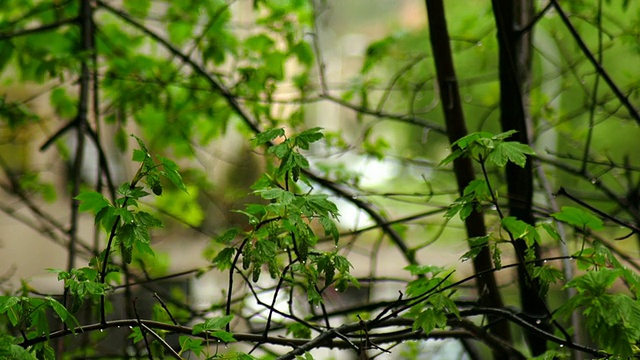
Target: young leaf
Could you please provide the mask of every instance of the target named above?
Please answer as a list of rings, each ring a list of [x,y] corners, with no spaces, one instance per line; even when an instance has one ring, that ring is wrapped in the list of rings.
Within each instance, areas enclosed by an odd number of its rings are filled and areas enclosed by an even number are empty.
[[[157,155],[160,160],[164,170],[163,175],[171,181],[175,185],[181,190],[185,192],[188,192],[186,187],[180,174],[177,164],[171,160],[167,158]]]
[[[196,356],[200,356],[205,348],[203,344],[203,339],[194,338],[187,336],[179,336],[180,352],[181,354],[185,352],[189,351],[193,352]]]
[[[195,335],[205,332],[209,332],[224,329],[226,325],[230,323],[233,318],[233,315],[225,315],[227,316],[222,316],[209,319],[202,323],[197,324],[193,327],[192,334]]]
[[[574,226],[581,227],[588,227],[594,230],[603,230],[603,222],[598,218],[578,208],[567,206],[563,206],[561,212],[551,214],[551,216],[558,220]]]
[[[537,226],[545,230],[549,236],[550,235],[554,240],[558,241],[562,241],[562,239],[560,235],[556,229],[549,223],[541,223]]]
[[[307,325],[296,322],[293,322],[286,326],[287,330],[286,331],[287,334],[292,334],[295,338],[306,339],[310,339],[311,337],[311,330]]]
[[[240,229],[236,228],[238,227],[233,227],[224,232],[222,235],[218,236],[214,239],[215,242],[226,245],[230,244],[232,240],[234,240],[240,233]]]
[[[437,328],[444,328],[447,322],[447,318],[443,311],[440,311],[433,308],[427,308],[419,314],[415,320],[413,325],[413,329],[416,330],[421,329],[424,333],[428,334],[433,330]]]
[[[440,165],[438,166],[442,166],[447,164],[453,161],[458,158],[463,156],[466,153],[462,150],[460,149],[456,149],[438,164]]]
[[[293,138],[295,146],[297,146],[302,149],[307,150],[309,149],[309,144],[317,141],[323,138],[323,135],[321,131],[323,129],[319,127],[315,127],[304,131],[298,134]]]
[[[305,352],[304,355],[305,356],[296,356],[296,360],[314,360],[314,358],[309,352]]]
[[[512,236],[516,239],[524,239],[527,245],[528,246],[532,246],[536,243],[540,243],[541,239],[536,229],[532,226],[528,224],[523,221],[519,220],[512,216],[507,216],[502,221],[502,225],[506,230],[510,232]]]
[[[288,191],[282,189],[276,188],[270,188],[272,189],[267,189],[255,191],[255,193],[259,194],[263,199],[270,200],[274,200],[281,204],[286,205],[291,204],[295,199],[294,194]]]
[[[463,262],[475,258],[479,254],[482,249],[486,247],[489,239],[489,235],[479,237],[475,237],[468,239],[468,242],[470,250],[463,254],[460,258]]]
[[[211,332],[211,336],[218,338],[221,341],[227,343],[236,341],[236,340],[230,332],[222,331],[218,330],[220,331],[215,331]]]
[[[524,167],[526,160],[526,155],[535,155],[535,152],[528,145],[516,142],[500,142],[489,154],[486,160],[500,167],[504,167],[507,162],[511,162],[521,167]]]
[[[97,192],[93,191],[84,192],[75,197],[75,199],[81,201],[79,208],[79,210],[83,212],[90,211],[95,215],[99,213],[102,209],[111,206],[110,202],[101,194]]]
[[[270,129],[256,135],[252,140],[256,146],[262,145],[267,143],[268,142],[272,141],[277,138],[285,135],[284,129],[282,128],[273,128],[275,129]]]

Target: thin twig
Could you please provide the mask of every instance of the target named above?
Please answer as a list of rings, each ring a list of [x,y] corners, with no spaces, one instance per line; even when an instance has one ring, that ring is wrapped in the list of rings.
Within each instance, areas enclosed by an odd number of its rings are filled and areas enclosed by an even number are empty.
[[[149,360],[153,360],[153,358],[151,350],[150,345],[147,338],[145,333],[146,329],[143,325],[140,318],[138,313],[136,303],[138,298],[134,298],[136,299],[133,299],[133,307],[135,314],[136,320],[139,327],[147,350],[147,353]]]
[[[551,0],[551,2],[558,13],[561,19],[573,37],[579,47],[585,56],[592,64],[595,69],[609,86],[619,100],[628,111],[633,119],[640,124],[640,114],[630,102],[628,96],[623,93],[618,87],[608,73],[591,52],[582,38],[557,0]]]
[[[35,28],[25,29],[23,30],[0,34],[0,41],[8,40],[23,36],[29,35],[56,29],[64,25],[74,23],[78,21],[78,16],[73,18],[65,19],[57,22],[45,25],[40,26]]]

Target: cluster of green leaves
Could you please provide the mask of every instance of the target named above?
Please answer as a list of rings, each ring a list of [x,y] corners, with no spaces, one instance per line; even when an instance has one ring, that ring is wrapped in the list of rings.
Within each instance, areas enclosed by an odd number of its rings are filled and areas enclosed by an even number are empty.
[[[233,228],[216,238],[214,243],[222,244],[226,247],[220,251],[214,250],[209,255],[213,257],[213,264],[220,269],[228,269],[234,266],[236,252],[241,251],[242,268],[249,271],[253,281],[258,281],[265,265],[273,279],[285,275],[280,254],[292,252],[296,256],[291,264],[291,274],[304,277],[309,302],[314,305],[322,302],[321,291],[332,285],[339,291],[344,291],[349,284],[357,285],[357,280],[349,273],[351,265],[346,258],[335,251],[329,252],[320,252],[314,249],[319,239],[313,228],[314,224],[319,224],[324,230],[325,236],[330,236],[337,245],[339,235],[335,222],[339,215],[336,205],[330,201],[327,195],[300,191],[301,187],[313,188],[303,172],[311,166],[306,158],[299,150],[308,150],[311,143],[321,140],[323,136],[319,128],[309,129],[289,137],[285,136],[284,129],[275,128],[256,135],[253,141],[256,146],[269,144],[268,154],[272,154],[278,163],[269,173],[262,176],[253,186],[254,193],[264,199],[267,204],[250,204],[239,213],[246,215],[252,228],[246,232]],[[242,246],[237,247],[236,238],[243,238]],[[319,287],[320,278],[324,280],[324,287]],[[287,277],[288,281],[293,281],[292,277]]]
[[[452,143],[452,153],[443,160],[439,165],[444,165],[449,163],[460,157],[464,156],[481,163],[487,162],[495,165],[499,167],[504,167],[509,161],[523,168],[527,159],[526,155],[536,155],[529,145],[514,141],[504,141],[517,132],[514,129],[506,132],[495,134],[487,132],[475,132],[463,137]]]
[[[140,163],[139,169],[131,182],[122,184],[117,191],[119,196],[113,204],[101,194],[95,191],[83,192],[75,198],[81,201],[80,211],[90,211],[95,215],[96,223],[100,223],[110,237],[116,240],[115,247],[120,249],[125,262],[131,264],[134,250],[142,254],[154,255],[154,253],[150,246],[150,229],[163,226],[159,219],[147,212],[133,209],[139,207],[138,200],[149,195],[142,186],[136,184],[144,180],[155,195],[160,196],[163,191],[160,179],[163,177],[169,180],[179,189],[186,191],[186,187],[175,163],[166,157],[158,156],[160,163],[155,163],[146,146],[140,138],[134,136],[140,147],[133,152],[133,160]]]
[[[143,180],[158,197],[162,194],[161,178],[166,178],[181,190],[187,191],[175,162],[158,155],[159,163],[155,163],[146,146],[140,138],[134,136],[140,147],[133,152],[133,160],[141,164],[131,183],[126,183],[120,186],[117,192],[119,197],[112,203],[101,194],[94,191],[83,192],[75,198],[80,201],[79,210],[94,213],[96,224],[101,224],[108,235],[109,241],[107,247],[99,257],[92,258],[87,267],[76,268],[69,271],[54,269],[50,270],[58,275],[58,280],[64,281],[64,286],[72,297],[73,302],[69,309],[51,297],[9,296],[0,296],[0,315],[23,334],[23,341],[40,336],[47,336],[50,332],[46,310],[51,309],[68,327],[73,328],[79,324],[71,314],[79,310],[84,301],[88,298],[95,300],[105,295],[112,284],[116,284],[120,282],[121,269],[110,261],[107,255],[114,250],[118,250],[126,263],[131,263],[135,252],[139,256],[155,254],[150,245],[150,229],[163,226],[161,222],[150,213],[140,210],[138,200],[149,195],[142,186],[136,185]],[[33,347],[33,352],[37,353],[39,358],[52,359],[55,355],[44,341]],[[17,338],[4,344],[0,351],[16,351],[13,345]],[[15,357],[19,359],[30,357]]]
[[[585,316],[587,329],[600,348],[617,356],[631,356],[637,353],[636,345],[640,340],[640,301],[636,300],[640,289],[640,276],[623,266],[607,248],[596,243],[593,247],[584,249],[585,239],[582,248],[573,255],[578,261],[578,268],[587,272],[568,281],[563,287],[576,289],[576,294],[559,308],[554,317],[568,318],[574,311],[581,311]],[[503,168],[508,161],[520,166],[524,166],[527,155],[535,155],[527,145],[505,141],[513,132],[494,135],[486,133],[472,133],[454,143],[454,151],[441,164],[446,164],[460,157],[468,157],[482,164],[489,163]],[[474,211],[479,211],[488,202],[496,206],[497,194],[490,194],[490,184],[485,180],[474,180],[464,189],[463,196],[454,201],[445,215],[449,220],[458,214],[463,221]],[[530,250],[534,244],[541,244],[542,230],[555,241],[563,241],[553,225],[547,222],[541,222],[534,226],[510,216],[500,219],[501,229],[508,231],[510,239],[523,239]],[[579,208],[564,205],[560,212],[552,213],[551,217],[578,229],[586,236],[586,232],[603,230],[603,223],[601,219]],[[532,277],[537,278],[541,286],[541,295],[545,296],[550,284],[565,280],[562,272],[548,264],[534,266],[535,255],[530,251],[526,251],[524,259]],[[470,249],[462,256],[463,260],[475,258],[483,247],[490,246],[496,268],[501,268],[501,253],[498,245],[506,241],[493,233],[485,236],[469,239]],[[416,322],[426,330],[444,326],[446,322],[445,312],[436,312],[436,307],[416,317]],[[633,293],[634,298],[624,293],[610,293],[610,289],[616,280],[622,278]],[[413,293],[428,291],[432,280],[419,279],[414,281],[408,289]],[[414,289],[416,284],[427,283],[427,288]],[[548,354],[555,356],[561,354],[552,350]]]
[[[52,297],[6,296],[0,296],[0,315],[4,319],[8,319],[11,328],[20,330],[24,337],[22,340],[31,339],[42,336],[48,336],[50,332],[48,317],[49,313],[48,310],[52,310],[58,317],[62,321],[72,329],[79,325],[74,316],[60,303]],[[51,359],[55,358],[53,350],[47,343],[41,343],[31,348],[28,352],[21,347],[16,345],[17,338],[3,334],[0,338],[0,355],[6,355],[2,358],[17,359]]]
[[[442,161],[441,165],[448,164],[461,157],[467,157],[481,164],[482,170],[486,175],[486,165],[489,164],[503,168],[510,162],[524,168],[528,155],[535,155],[534,151],[527,145],[512,141],[505,141],[516,131],[508,131],[495,135],[488,132],[476,132],[461,138],[452,144],[453,152]],[[477,179],[470,182],[463,191],[463,195],[455,200],[444,215],[446,219],[451,219],[458,215],[463,222],[475,211],[481,212],[488,203],[498,207],[497,199],[498,193],[494,192],[487,176],[482,179]],[[502,229],[507,231],[510,239],[523,239],[530,250],[534,244],[541,244],[541,236],[538,230],[543,229],[554,239],[559,240],[559,236],[553,227],[546,223],[542,223],[534,227],[510,215],[500,219]],[[491,234],[469,239],[470,249],[462,257],[463,261],[476,257],[484,247],[490,246],[495,266],[500,269],[502,263],[501,256],[500,243],[506,242],[500,234]],[[534,260],[534,252],[526,251],[524,260]]]
[[[640,340],[640,282],[640,277],[635,271],[624,266],[608,248],[597,242],[590,248],[582,249],[574,254],[578,261],[578,268],[585,272],[567,282],[563,287],[575,289],[576,294],[558,308],[555,317],[567,319],[573,312],[578,311],[584,315],[587,330],[600,349],[624,358],[636,356],[638,352],[637,344]],[[594,229],[601,228],[602,224],[600,220],[587,213],[581,213],[574,208],[562,215],[554,213],[554,217],[563,217],[570,223],[577,225],[593,224]],[[623,282],[628,289],[630,293],[615,290],[616,282]]]
[[[90,267],[77,268],[67,272],[57,269],[52,269],[52,272],[58,273],[58,280],[64,282],[64,287],[68,289],[73,296],[74,301],[70,309],[72,313],[77,312],[88,296],[94,300],[106,293],[110,280],[103,284],[100,280],[100,275],[99,270],[96,265],[98,258],[93,258],[90,263]],[[119,275],[119,268],[113,265],[109,265],[110,269],[108,273],[112,279]]]
[[[461,138],[453,143],[451,154],[441,161],[440,165],[446,165],[461,157],[466,157],[474,160],[484,165],[488,163],[503,168],[509,161],[521,167],[525,165],[528,155],[535,155],[534,151],[527,145],[512,141],[504,141],[516,132],[508,131],[497,135],[487,132],[476,132]],[[490,192],[490,186],[485,179],[477,179],[470,182],[463,191],[463,195],[454,201],[445,214],[446,219],[451,219],[458,215],[463,222],[474,211],[481,211],[484,202],[494,202],[497,195]]]
[[[459,318],[459,312],[458,307],[452,299],[455,290],[445,290],[446,287],[451,284],[449,280],[452,272],[440,267],[427,265],[422,266],[416,265],[411,265],[405,268],[413,275],[418,277],[407,285],[406,293],[414,304],[405,316],[414,320],[413,326],[414,330],[422,329],[426,334],[437,328],[444,329],[447,324],[448,316],[454,316]]]

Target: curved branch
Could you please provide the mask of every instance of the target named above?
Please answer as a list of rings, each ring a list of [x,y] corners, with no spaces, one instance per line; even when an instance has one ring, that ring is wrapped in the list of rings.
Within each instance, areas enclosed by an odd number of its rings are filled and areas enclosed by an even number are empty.
[[[0,34],[0,41],[9,40],[17,37],[29,35],[56,29],[64,25],[74,23],[78,21],[78,17],[75,17],[66,19],[53,23],[34,28],[20,30],[20,31],[11,32]]]
[[[597,72],[609,86],[619,100],[629,112],[629,113],[636,122],[640,124],[640,114],[636,108],[631,104],[628,98],[618,87],[605,69],[591,52],[576,29],[572,24],[569,18],[560,5],[557,0],[551,0],[552,5],[558,13],[561,19],[569,31],[583,53],[592,64]]]

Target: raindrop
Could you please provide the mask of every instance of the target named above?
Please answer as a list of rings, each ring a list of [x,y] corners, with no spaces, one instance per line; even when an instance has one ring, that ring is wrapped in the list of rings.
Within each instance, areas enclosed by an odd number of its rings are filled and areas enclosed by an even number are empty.
[[[544,260],[543,263],[547,263],[547,260]]]
[[[483,42],[481,41],[477,41],[476,44],[476,46],[481,47],[479,46],[483,46]]]
[[[352,199],[356,200],[357,198],[358,200],[358,196],[359,195],[356,194],[352,195]]]
[[[592,178],[590,181],[591,183],[595,185],[597,183],[597,179],[596,178]]]
[[[541,324],[541,320],[539,319],[534,322],[537,324]]]
[[[562,348],[565,346],[562,344],[560,344],[559,347]]]
[[[472,96],[468,94],[467,93],[464,97],[464,101],[468,103],[469,102],[471,102],[472,98]]]
[[[103,331],[104,333],[104,329],[100,329],[101,334]]]

